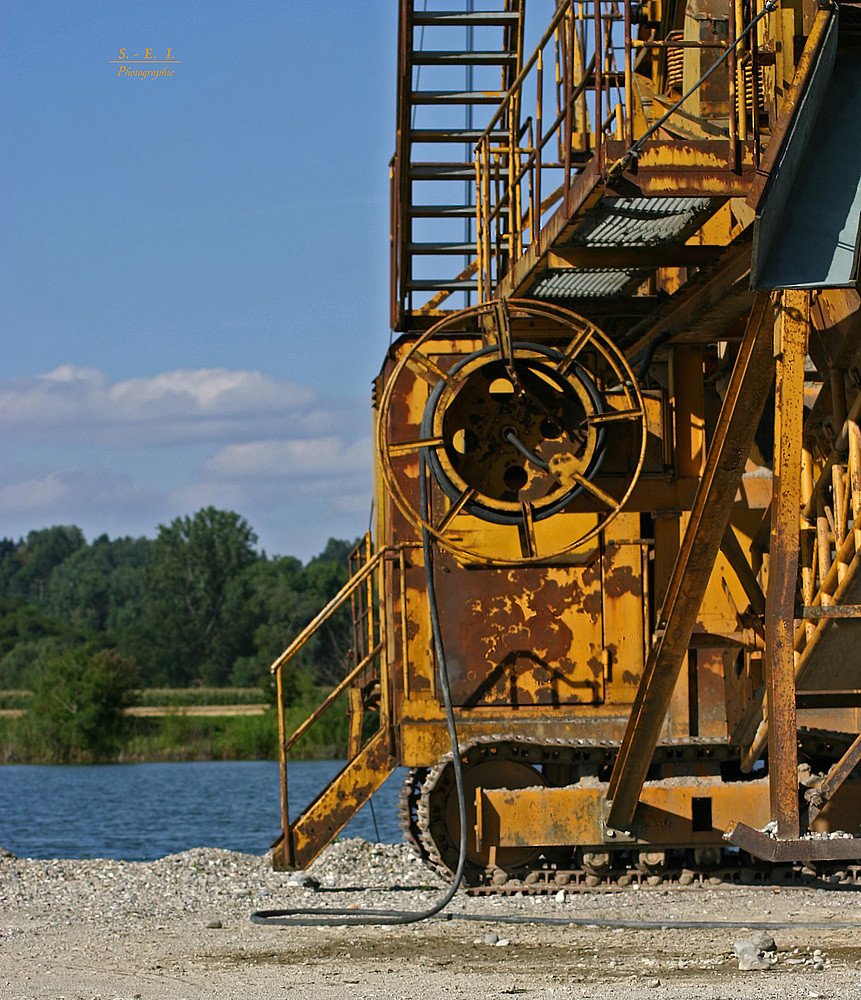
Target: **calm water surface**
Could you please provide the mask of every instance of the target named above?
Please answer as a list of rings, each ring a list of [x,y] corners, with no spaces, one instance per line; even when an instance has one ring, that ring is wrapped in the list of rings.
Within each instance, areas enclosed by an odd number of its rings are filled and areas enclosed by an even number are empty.
[[[227,761],[75,766],[8,765],[0,767],[0,845],[18,856],[38,858],[109,858],[129,860],[149,860],[195,847],[207,846],[263,854],[280,831],[279,775],[277,763],[266,761]],[[372,799],[379,833],[378,839],[369,805],[365,805],[340,836],[360,836],[370,841],[397,842],[402,838],[397,822],[397,797],[405,771],[395,772]],[[340,761],[291,762],[288,773],[291,820],[343,766]]]

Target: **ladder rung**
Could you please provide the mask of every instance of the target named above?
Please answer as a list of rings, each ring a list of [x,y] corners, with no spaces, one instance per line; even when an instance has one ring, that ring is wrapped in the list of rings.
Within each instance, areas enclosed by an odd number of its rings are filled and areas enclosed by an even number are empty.
[[[410,139],[414,142],[454,142],[475,144],[484,135],[484,131],[476,129],[418,129],[410,131]],[[498,142],[508,140],[508,133],[504,131],[495,131],[489,134],[492,141]]]
[[[437,104],[480,104],[495,105],[499,104],[504,96],[503,92],[487,91],[418,91],[412,93],[410,97],[411,103],[420,105]]]
[[[410,168],[410,177],[414,180],[475,180],[475,166],[471,164],[443,163],[411,163]]]
[[[407,214],[414,218],[476,218],[476,209],[475,205],[469,206],[455,205],[451,206],[443,205],[407,205]]]
[[[475,243],[411,243],[407,248],[410,253],[419,255],[423,254],[434,255],[452,254],[455,255],[470,254],[475,255],[476,251],[476,247]]]
[[[472,291],[477,290],[478,284],[477,280],[461,279],[441,280],[412,280],[407,283],[408,289],[415,291],[462,291],[460,290]]]
[[[417,26],[455,26],[459,25],[476,26],[503,26],[516,24],[520,16],[518,12],[496,11],[482,11],[470,12],[448,11],[429,12],[425,11],[414,11],[412,17],[412,23]]]
[[[516,53],[488,51],[458,51],[429,50],[413,53],[411,62],[416,65],[507,65],[516,63],[517,57]]]

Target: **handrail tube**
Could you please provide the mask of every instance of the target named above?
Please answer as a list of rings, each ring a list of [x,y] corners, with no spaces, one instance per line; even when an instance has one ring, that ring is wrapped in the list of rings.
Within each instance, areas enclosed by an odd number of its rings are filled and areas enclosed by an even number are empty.
[[[632,79],[633,77],[632,50],[632,26],[630,12],[630,3],[624,2],[624,44],[625,48],[624,59],[625,101],[626,131],[626,138],[629,145],[633,143],[634,138],[633,133],[634,108]]]
[[[286,754],[289,750],[338,698],[346,689],[376,658],[385,646],[382,640],[374,648],[364,659],[357,664],[320,704],[314,711],[297,729],[289,738],[283,741],[281,749],[282,754]]]
[[[735,43],[738,26],[736,19],[736,11],[734,3],[729,2],[729,13],[728,40],[730,44],[731,55],[727,61],[728,79],[729,125],[730,158],[733,170],[737,170],[739,165],[738,126],[738,105],[736,89],[737,83],[737,64],[738,54]]]
[[[542,139],[535,144],[536,150],[542,150],[552,137],[566,115],[568,110],[566,106],[558,115]],[[586,77],[572,90],[570,98],[571,105],[587,88]],[[535,159],[536,153],[532,152],[529,157],[528,161],[515,180],[515,184],[523,179]],[[488,223],[498,216],[503,204],[498,201],[496,205],[489,213],[486,219]],[[594,53],[587,67],[587,74],[592,71],[595,58]],[[563,163],[556,169],[564,169]],[[548,167],[555,167],[552,163],[548,165]]]
[[[595,67],[594,71],[595,115],[594,154],[599,171],[603,168],[604,140],[602,121],[603,115],[603,75],[605,54],[603,32],[601,31],[602,21],[601,0],[594,0]],[[569,140],[566,144],[566,211],[570,187],[570,128],[569,130]],[[599,42],[601,46],[599,59]]]
[[[611,168],[610,173],[619,172],[625,169],[630,160],[637,157],[646,141],[668,121],[688,99],[729,57],[736,48],[766,14],[773,12],[777,5],[777,0],[766,0],[764,8],[736,38],[732,46],[727,48],[721,56],[671,108],[659,119],[650,126],[646,131]]]
[[[530,59],[524,66],[505,95],[501,99],[499,107],[478,142],[487,137],[499,120],[504,110],[504,106],[519,87],[534,65],[537,59],[538,53],[547,43],[568,8],[573,8],[573,0],[567,0],[567,2],[560,5],[544,35],[537,45]]]
[[[543,106],[543,55],[539,55],[537,66],[536,95],[536,120],[534,138],[534,147],[532,157],[532,163],[534,170],[534,179],[531,194],[535,207],[533,217],[533,224],[531,232],[532,242],[537,246],[539,246],[541,226],[541,200],[542,182],[541,175],[543,167],[541,152],[543,148],[538,144],[542,134],[543,120],[542,116]]]
[[[389,552],[394,551],[394,547],[388,546],[379,550],[374,556],[328,603],[302,631],[274,662],[270,668],[270,673],[275,673],[307,642],[319,626],[332,615],[377,567],[382,560]]]

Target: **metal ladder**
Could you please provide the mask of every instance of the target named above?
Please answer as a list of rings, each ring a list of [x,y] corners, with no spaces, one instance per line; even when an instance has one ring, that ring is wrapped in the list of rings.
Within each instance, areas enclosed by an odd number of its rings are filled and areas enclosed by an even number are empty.
[[[501,0],[498,11],[474,11],[472,0],[462,0],[463,10],[430,11],[418,8],[417,0],[401,0],[399,36],[398,136],[392,171],[393,230],[392,235],[392,327],[399,330],[410,329],[415,315],[439,316],[439,306],[454,293],[461,293],[458,306],[470,304],[477,287],[475,255],[475,167],[472,148],[483,133],[483,127],[516,77],[522,63],[525,0]],[[463,257],[463,265],[452,265],[452,258]],[[499,82],[487,86],[496,70]]]

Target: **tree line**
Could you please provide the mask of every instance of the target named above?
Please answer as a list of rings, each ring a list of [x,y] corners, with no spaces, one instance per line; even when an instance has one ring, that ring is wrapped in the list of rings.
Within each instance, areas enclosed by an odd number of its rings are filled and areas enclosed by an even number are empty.
[[[118,657],[141,687],[238,686],[267,685],[270,664],[348,579],[348,554],[355,543],[331,539],[322,553],[305,564],[291,556],[270,557],[256,548],[257,538],[247,521],[235,512],[209,507],[160,527],[156,539],[99,537],[89,544],[77,526],[58,526],[30,532],[25,539],[0,539],[0,689],[33,688],[46,662],[74,654],[81,665],[88,657],[115,664]],[[351,653],[351,626],[348,609],[343,607],[294,659],[284,685],[288,696],[297,701],[317,686],[335,684],[343,675]]]

